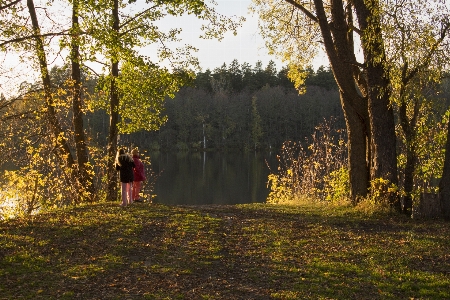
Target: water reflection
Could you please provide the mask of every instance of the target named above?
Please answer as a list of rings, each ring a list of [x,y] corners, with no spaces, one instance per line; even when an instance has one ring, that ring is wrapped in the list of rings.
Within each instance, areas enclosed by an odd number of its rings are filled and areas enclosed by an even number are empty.
[[[157,173],[162,172],[155,185],[155,193],[157,197],[152,201],[172,205],[230,204],[236,204],[264,202],[269,192],[266,185],[269,171],[266,163],[266,159],[273,170],[275,161],[274,154],[250,153],[224,153],[198,152],[194,153],[183,152],[179,153],[155,153],[151,154],[152,169]]]

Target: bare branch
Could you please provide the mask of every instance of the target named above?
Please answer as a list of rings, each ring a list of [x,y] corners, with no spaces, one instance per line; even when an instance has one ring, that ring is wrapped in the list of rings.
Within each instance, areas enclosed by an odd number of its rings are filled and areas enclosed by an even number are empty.
[[[88,69],[94,74],[97,76],[100,76],[100,74],[92,68],[86,65],[83,65],[83,67]],[[104,63],[99,61],[94,61],[96,62],[104,65],[108,65]]]

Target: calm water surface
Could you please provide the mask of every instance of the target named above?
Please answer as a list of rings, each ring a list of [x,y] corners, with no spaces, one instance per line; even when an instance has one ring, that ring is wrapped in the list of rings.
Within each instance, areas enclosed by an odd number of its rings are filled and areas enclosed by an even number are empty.
[[[276,170],[276,161],[275,154],[265,153],[229,153],[205,152],[163,153],[150,154],[153,172],[161,174],[155,184],[155,191],[156,197],[152,201],[170,205],[232,204],[238,204],[264,202],[269,192],[267,185],[269,170],[268,164],[272,170]]]

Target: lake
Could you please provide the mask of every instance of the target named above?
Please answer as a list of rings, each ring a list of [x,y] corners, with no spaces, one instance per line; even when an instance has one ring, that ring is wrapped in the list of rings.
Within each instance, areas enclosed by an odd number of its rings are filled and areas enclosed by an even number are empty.
[[[233,204],[256,203],[265,202],[269,192],[267,185],[269,170],[268,164],[273,171],[277,168],[275,153],[233,152],[189,152],[167,153],[158,152],[150,154],[153,172],[160,174],[155,184],[155,192],[157,198],[153,198],[153,202],[172,205]]]

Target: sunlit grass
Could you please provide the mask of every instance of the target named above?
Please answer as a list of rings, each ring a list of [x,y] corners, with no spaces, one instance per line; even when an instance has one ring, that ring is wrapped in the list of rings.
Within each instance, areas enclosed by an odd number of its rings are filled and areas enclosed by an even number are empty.
[[[173,207],[151,204],[139,204],[123,209],[114,202],[76,207],[27,218],[0,222],[0,299],[254,299],[450,299],[450,240],[450,225],[443,221],[418,221],[390,214],[365,214],[348,207],[307,204],[289,206],[258,204],[233,206]]]

